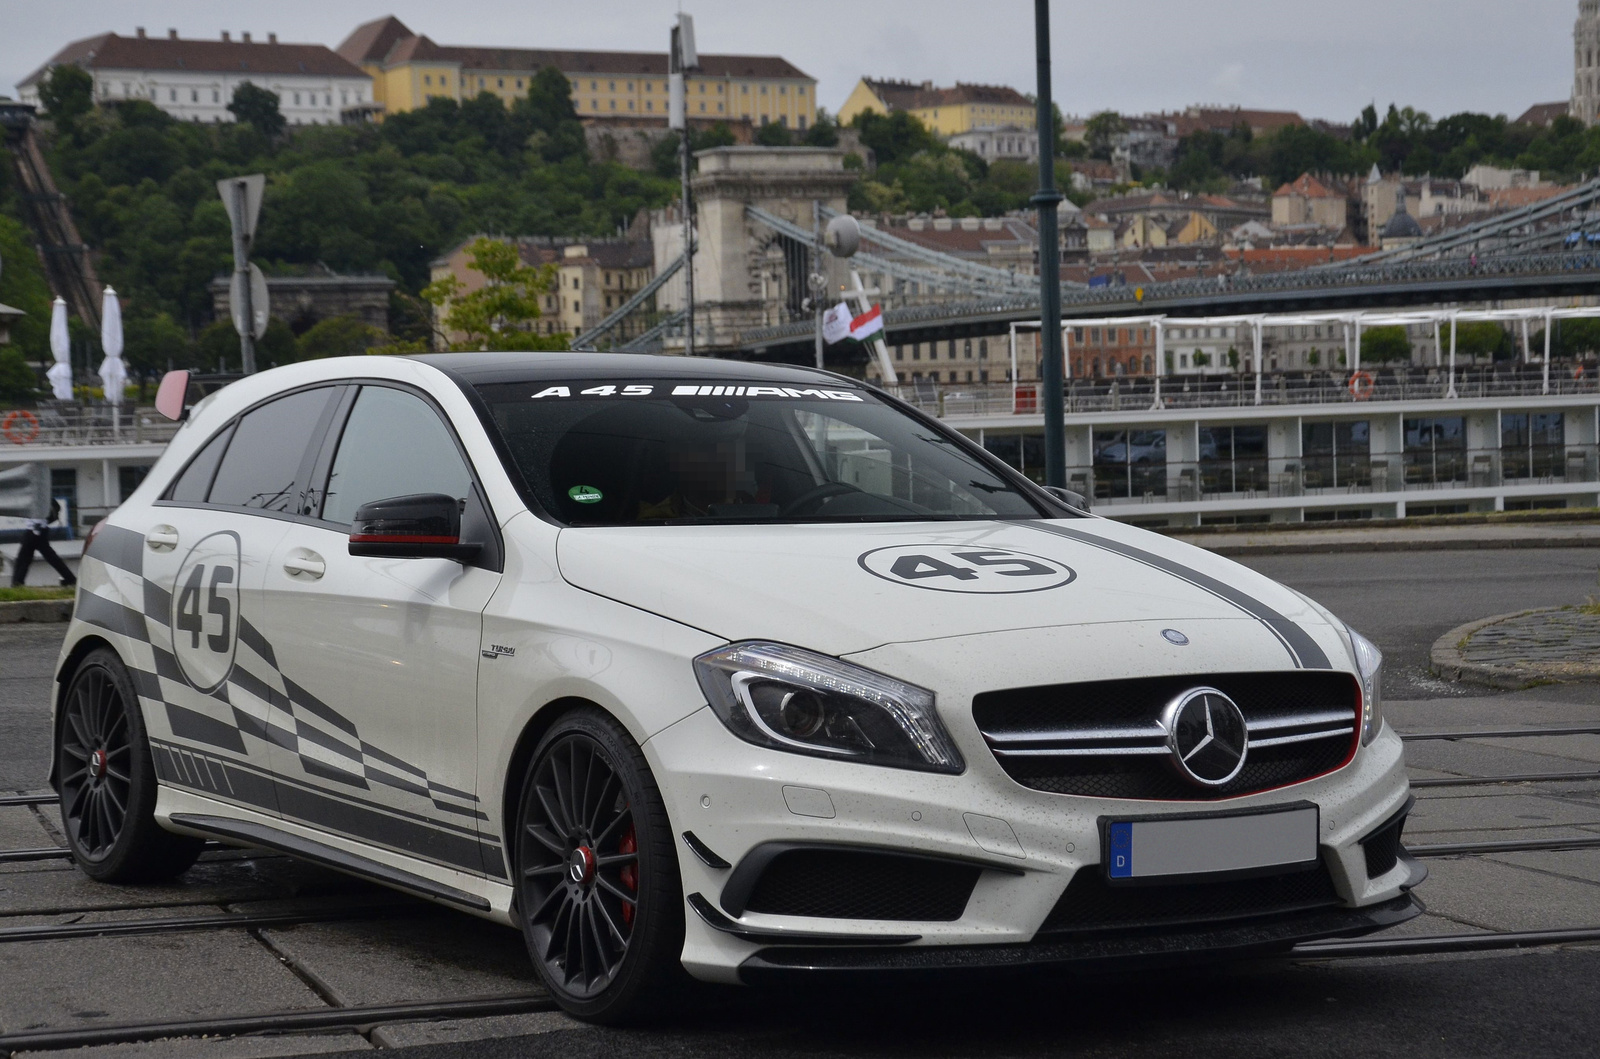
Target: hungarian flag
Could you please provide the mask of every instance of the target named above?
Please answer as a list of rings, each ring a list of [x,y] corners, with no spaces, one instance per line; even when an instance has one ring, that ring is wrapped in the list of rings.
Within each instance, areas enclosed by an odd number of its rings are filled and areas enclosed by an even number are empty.
[[[853,319],[850,325],[850,336],[859,341],[864,341],[873,335],[880,333],[883,329],[881,306],[874,305],[869,311]]]

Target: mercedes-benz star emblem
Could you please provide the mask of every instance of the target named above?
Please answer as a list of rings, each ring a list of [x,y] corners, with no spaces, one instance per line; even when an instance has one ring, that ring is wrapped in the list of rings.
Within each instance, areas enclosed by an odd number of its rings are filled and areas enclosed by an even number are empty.
[[[1167,733],[1167,746],[1180,773],[1188,780],[1204,787],[1221,787],[1235,778],[1243,768],[1247,754],[1247,731],[1242,711],[1231,698],[1214,688],[1202,687],[1186,691],[1168,704],[1162,715],[1162,724]]]

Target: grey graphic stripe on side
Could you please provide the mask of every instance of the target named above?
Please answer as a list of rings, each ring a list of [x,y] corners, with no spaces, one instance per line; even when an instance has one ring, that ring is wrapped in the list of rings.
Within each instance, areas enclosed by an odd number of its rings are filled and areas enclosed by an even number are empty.
[[[80,592],[77,600],[75,616],[84,621],[140,642],[147,642],[148,635],[143,614],[91,592]]]
[[[123,527],[104,525],[96,534],[87,555],[111,566],[141,576],[144,539],[141,534]]]
[[[1260,621],[1280,640],[1298,667],[1310,669],[1333,669],[1332,664],[1318,644],[1298,625],[1263,602],[1218,579],[1143,549],[1076,530],[1045,523],[1026,523],[1029,527],[1108,551],[1166,572],[1222,599]]]

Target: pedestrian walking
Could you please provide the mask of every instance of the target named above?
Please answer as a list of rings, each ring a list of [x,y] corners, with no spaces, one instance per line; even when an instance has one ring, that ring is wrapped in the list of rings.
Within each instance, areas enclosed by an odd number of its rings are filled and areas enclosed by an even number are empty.
[[[11,583],[13,587],[25,584],[27,574],[36,553],[51,565],[60,576],[62,586],[76,585],[76,579],[71,570],[51,546],[49,538],[50,526],[60,519],[61,509],[59,500],[52,499],[47,516],[42,519],[30,519],[14,563]]]

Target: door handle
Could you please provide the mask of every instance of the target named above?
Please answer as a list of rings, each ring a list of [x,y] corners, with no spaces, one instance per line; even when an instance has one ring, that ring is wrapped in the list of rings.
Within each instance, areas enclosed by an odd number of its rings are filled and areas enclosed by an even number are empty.
[[[283,568],[291,577],[301,577],[314,580],[323,577],[326,568],[324,560],[318,554],[302,549],[298,549],[283,561]]]
[[[156,551],[165,551],[175,549],[179,542],[179,536],[177,530],[169,525],[158,525],[150,530],[146,535],[145,539],[148,547]]]

